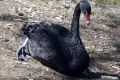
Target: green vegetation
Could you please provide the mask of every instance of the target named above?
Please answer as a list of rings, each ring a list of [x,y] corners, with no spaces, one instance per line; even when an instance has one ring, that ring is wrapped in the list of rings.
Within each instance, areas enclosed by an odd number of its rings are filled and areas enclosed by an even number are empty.
[[[114,18],[115,16],[116,15],[112,12],[110,12],[106,14],[107,17]]]
[[[1,14],[0,16],[0,20],[3,21],[8,20],[9,21],[13,20],[13,17],[8,14]]]
[[[97,43],[95,44],[89,48],[87,48],[87,50],[89,53],[93,52],[97,52],[98,53],[102,51],[103,50],[103,46]]]
[[[99,31],[100,29],[99,28],[95,26],[91,26],[91,29],[95,31]]]
[[[117,28],[117,25],[113,22],[115,21],[107,21],[106,23],[105,21],[105,25],[106,25],[112,28]]]
[[[107,4],[120,4],[120,0],[95,0],[95,2],[100,3],[101,3],[104,4],[102,3]]]

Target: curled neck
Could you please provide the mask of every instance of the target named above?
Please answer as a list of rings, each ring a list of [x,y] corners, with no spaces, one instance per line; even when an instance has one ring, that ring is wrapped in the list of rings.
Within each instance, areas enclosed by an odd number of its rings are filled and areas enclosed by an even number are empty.
[[[80,3],[78,3],[75,9],[73,16],[71,27],[71,37],[77,39],[75,38],[79,38],[79,20],[81,12],[80,5]]]

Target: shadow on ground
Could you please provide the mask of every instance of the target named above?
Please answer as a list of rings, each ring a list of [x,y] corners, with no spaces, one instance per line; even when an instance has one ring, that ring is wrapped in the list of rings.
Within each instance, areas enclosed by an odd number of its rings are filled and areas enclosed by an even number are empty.
[[[17,16],[16,15],[11,15],[11,14],[2,14],[0,15],[0,21],[9,21],[9,22],[15,22],[15,21],[22,22],[28,19],[26,16],[24,16],[22,13]],[[19,16],[20,15],[20,16]]]
[[[119,53],[120,53],[120,41],[116,41],[113,45],[115,48],[116,46],[116,52]]]

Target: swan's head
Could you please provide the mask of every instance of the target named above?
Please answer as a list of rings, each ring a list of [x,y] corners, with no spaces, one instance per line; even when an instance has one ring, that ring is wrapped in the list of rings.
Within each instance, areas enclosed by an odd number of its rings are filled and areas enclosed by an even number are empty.
[[[91,10],[91,6],[89,2],[87,1],[81,1],[80,4],[80,8],[84,15],[85,15],[86,23],[88,25],[90,25],[90,20]]]

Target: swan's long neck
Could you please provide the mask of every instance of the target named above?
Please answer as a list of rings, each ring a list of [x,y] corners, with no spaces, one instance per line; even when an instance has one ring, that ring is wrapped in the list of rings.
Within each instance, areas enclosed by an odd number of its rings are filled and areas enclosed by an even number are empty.
[[[75,9],[73,16],[73,18],[71,26],[71,37],[77,39],[75,38],[79,38],[79,20],[81,12],[80,7],[80,3],[78,3]]]

